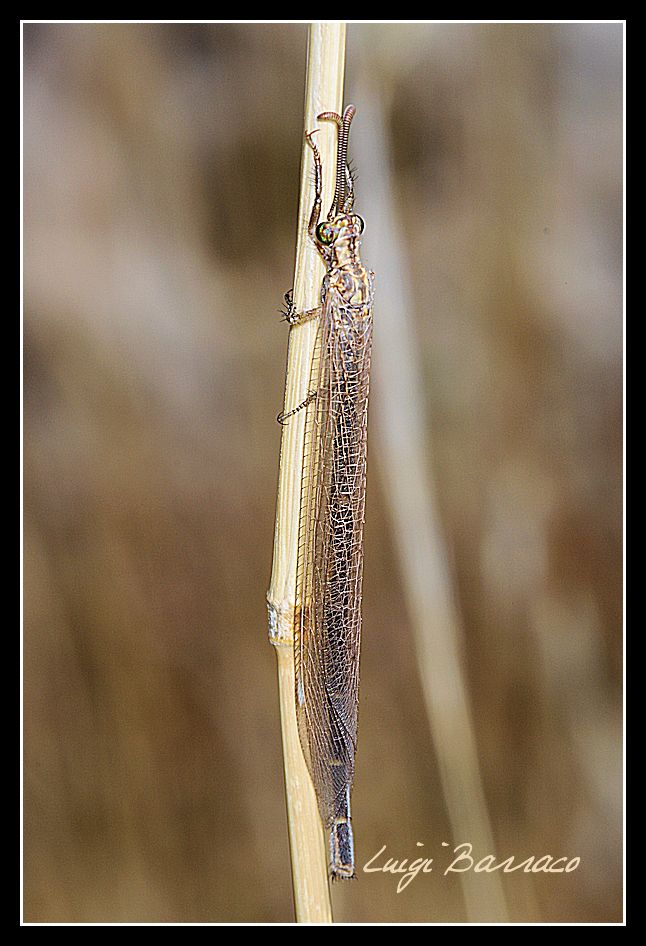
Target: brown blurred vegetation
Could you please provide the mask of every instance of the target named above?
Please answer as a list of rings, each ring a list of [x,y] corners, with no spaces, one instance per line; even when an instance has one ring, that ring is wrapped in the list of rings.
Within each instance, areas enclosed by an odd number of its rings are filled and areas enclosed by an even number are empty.
[[[29,921],[285,922],[293,919],[274,660],[266,635],[265,594],[270,571],[286,334],[277,311],[292,276],[307,32],[304,25],[25,25],[24,29],[25,413],[25,919]],[[503,880],[511,917],[518,921],[617,921],[621,916],[622,38],[620,25],[416,25],[349,25],[346,101],[354,101],[363,79],[377,74],[382,85],[404,253],[410,267],[415,327],[424,376],[429,453],[464,636],[462,643],[487,801],[499,856],[580,855],[582,866],[572,875],[515,874]],[[434,856],[450,836],[379,469],[379,438],[370,439],[360,734],[354,808],[360,865],[385,844],[393,857],[415,857],[417,840]],[[461,921],[465,910],[456,878],[422,875],[397,896],[394,877],[372,873],[334,891],[336,919],[355,921]],[[367,220],[365,255],[370,263],[370,183],[358,167],[357,208]],[[377,295],[375,369],[388,352],[379,350]]]

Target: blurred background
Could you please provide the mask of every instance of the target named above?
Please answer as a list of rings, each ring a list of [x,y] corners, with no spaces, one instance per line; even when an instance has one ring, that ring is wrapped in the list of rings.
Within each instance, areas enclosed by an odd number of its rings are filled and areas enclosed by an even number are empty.
[[[307,36],[306,24],[24,25],[24,710],[25,714],[24,907],[27,922],[291,922],[293,912],[274,653],[267,640],[265,596],[270,577],[287,332],[278,310],[293,277]],[[437,857],[460,842],[460,806],[470,805],[498,857],[580,856],[582,865],[571,874],[518,873],[470,879],[513,922],[621,920],[622,455],[622,28],[620,24],[463,24],[348,24],[345,101],[359,106],[350,146],[358,170],[356,210],[366,218],[365,259],[377,272],[373,400],[370,425],[360,729],[353,804],[359,868],[385,845],[394,858]],[[399,895],[391,874],[371,873],[332,891],[337,921],[478,921],[477,891],[438,871],[419,876]],[[409,450],[427,478],[419,491],[402,496],[396,471],[398,418]],[[436,622],[414,598],[426,569],[447,608]],[[403,395],[390,386],[398,337],[408,345],[410,386]],[[457,661],[435,704],[438,639]],[[400,510],[422,501],[424,536],[404,524]],[[454,694],[462,736],[450,739]],[[472,768],[462,791],[461,759]]]

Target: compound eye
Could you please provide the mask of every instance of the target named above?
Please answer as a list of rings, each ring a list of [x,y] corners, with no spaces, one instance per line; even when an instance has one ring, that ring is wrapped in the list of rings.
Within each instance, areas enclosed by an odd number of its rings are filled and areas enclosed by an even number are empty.
[[[323,245],[330,245],[336,238],[338,231],[336,227],[326,221],[318,225],[316,229],[316,236],[318,241]]]
[[[359,234],[362,234],[365,228],[365,223],[363,219],[360,215],[355,214],[354,217],[358,230]]]

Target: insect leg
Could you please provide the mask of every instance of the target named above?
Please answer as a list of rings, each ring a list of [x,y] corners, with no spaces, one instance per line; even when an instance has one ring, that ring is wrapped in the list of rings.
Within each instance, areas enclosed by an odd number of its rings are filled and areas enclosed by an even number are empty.
[[[283,425],[287,419],[295,414],[307,406],[315,400],[318,392],[314,391],[315,392],[310,392],[305,400],[295,408],[285,413],[282,412],[277,415],[276,421],[282,425]]]
[[[326,268],[329,268],[331,257],[330,250],[319,243],[316,237],[316,230],[320,218],[322,202],[322,164],[319,150],[313,140],[312,135],[318,130],[317,129],[306,134],[306,139],[312,148],[314,156],[315,174],[315,198],[308,226],[308,232],[317,250],[322,257],[326,265]]]
[[[311,238],[316,242],[315,237],[315,233],[320,217],[322,202],[322,164],[319,150],[312,137],[318,129],[306,134],[306,138],[313,151],[315,176],[315,197],[308,225],[308,231]]]
[[[293,301],[293,290],[291,289],[284,294],[284,303],[281,309],[279,310],[282,316],[282,320],[287,322],[290,324],[294,324],[295,320],[295,307]]]
[[[285,320],[291,325],[300,325],[308,321],[321,315],[321,306],[298,313],[292,301],[290,301],[284,316]]]

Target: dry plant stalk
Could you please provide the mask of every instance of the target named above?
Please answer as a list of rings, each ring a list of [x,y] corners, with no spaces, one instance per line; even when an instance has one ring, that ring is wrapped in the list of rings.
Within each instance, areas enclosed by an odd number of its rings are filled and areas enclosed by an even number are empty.
[[[279,693],[294,897],[297,922],[332,922],[328,875],[327,848],[315,793],[300,745],[295,709],[294,640],[294,618],[305,417],[300,411],[282,429],[273,564],[268,594],[269,636],[275,647],[278,665]],[[342,108],[345,55],[345,23],[312,23],[309,30],[304,133],[319,127],[317,141],[324,167],[333,168],[336,164],[337,132],[331,123],[317,123],[317,116],[324,111],[340,112]],[[313,155],[304,134],[293,301],[295,310],[301,312],[315,308],[319,303],[320,289],[325,270],[321,259],[309,238],[307,226],[312,195]],[[317,326],[315,319],[290,328],[284,409],[307,398]],[[323,206],[330,206],[335,183],[328,174],[323,182]]]

